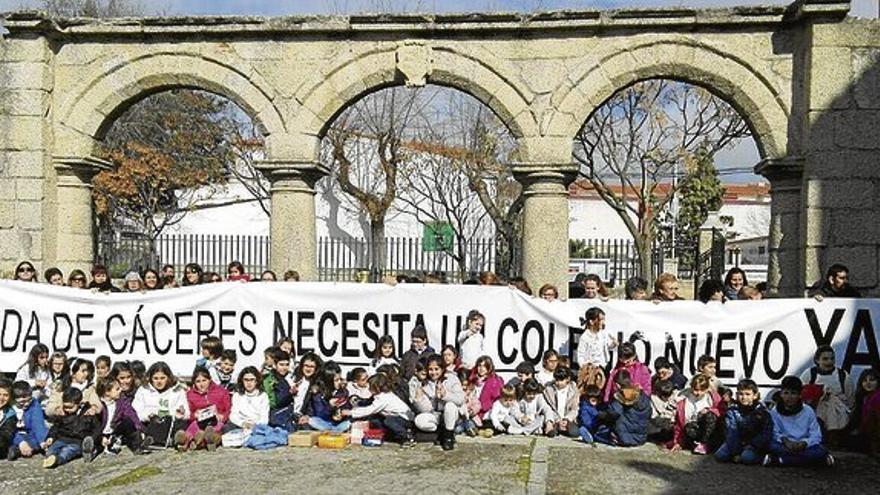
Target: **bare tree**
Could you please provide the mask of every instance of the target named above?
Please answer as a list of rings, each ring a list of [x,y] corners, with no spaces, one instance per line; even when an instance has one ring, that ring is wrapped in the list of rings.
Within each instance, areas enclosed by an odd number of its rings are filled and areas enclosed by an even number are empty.
[[[135,0],[42,0],[42,8],[51,15],[61,17],[116,17],[137,16],[145,14],[142,2]]]
[[[581,167],[581,174],[620,217],[631,234],[638,254],[642,276],[650,281],[652,277],[653,249],[658,214],[666,209],[679,187],[675,179],[681,172],[685,172],[698,151],[711,158],[719,151],[750,135],[749,128],[737,112],[724,101],[698,86],[667,80],[649,80],[637,83],[618,92],[596,110],[578,134],[574,142],[573,156]]]

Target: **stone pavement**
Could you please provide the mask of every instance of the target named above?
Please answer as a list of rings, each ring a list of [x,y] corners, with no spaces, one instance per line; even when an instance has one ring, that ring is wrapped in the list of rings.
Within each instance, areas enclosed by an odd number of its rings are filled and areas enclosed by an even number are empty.
[[[838,466],[832,470],[773,469],[720,465],[710,458],[681,453],[671,454],[649,445],[636,449],[593,448],[568,439],[505,437],[489,439],[461,439],[455,451],[447,453],[432,445],[422,444],[411,450],[403,450],[394,445],[373,449],[354,447],[339,451],[287,448],[261,452],[225,448],[213,453],[201,452],[181,454],[169,451],[138,457],[125,453],[117,457],[102,456],[89,465],[79,460],[52,471],[40,468],[41,459],[22,460],[11,463],[0,461],[0,494],[56,493],[255,493],[275,493],[292,488],[305,489],[310,493],[453,493],[551,494],[564,493],[710,493],[714,495],[753,489],[769,493],[822,493],[851,495],[876,492],[877,472],[880,462],[860,455],[838,454]]]

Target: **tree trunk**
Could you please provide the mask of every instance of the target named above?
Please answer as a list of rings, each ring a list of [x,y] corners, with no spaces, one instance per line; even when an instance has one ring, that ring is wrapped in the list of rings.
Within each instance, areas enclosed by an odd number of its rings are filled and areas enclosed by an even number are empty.
[[[371,278],[373,282],[379,282],[384,274],[386,263],[385,234],[385,218],[370,219],[370,268]]]
[[[639,258],[639,264],[640,276],[647,281],[649,288],[653,286],[654,278],[654,272],[653,267],[654,263],[653,248],[653,240],[652,238],[641,235],[635,240],[635,244]]]

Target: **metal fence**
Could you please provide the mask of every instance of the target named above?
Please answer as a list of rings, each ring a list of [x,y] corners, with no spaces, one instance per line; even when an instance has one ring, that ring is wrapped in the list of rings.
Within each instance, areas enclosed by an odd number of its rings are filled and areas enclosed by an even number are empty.
[[[463,270],[465,277],[484,271],[494,271],[495,257],[495,243],[493,239],[472,239],[465,244],[463,257],[460,261],[453,254],[457,248],[447,251],[431,251],[424,249],[423,238],[386,238],[383,243],[374,243],[362,238],[340,238],[320,237],[318,241],[318,270],[320,280],[346,281],[366,277],[371,280],[376,280],[385,275],[400,275],[421,276],[427,273],[436,273],[451,282],[461,282]],[[377,270],[370,265],[377,249],[382,250],[385,260],[383,269]]]

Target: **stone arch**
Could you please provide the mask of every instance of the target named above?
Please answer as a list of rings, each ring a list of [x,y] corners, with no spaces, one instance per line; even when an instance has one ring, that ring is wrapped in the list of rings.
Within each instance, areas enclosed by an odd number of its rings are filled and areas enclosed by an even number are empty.
[[[463,91],[473,96],[488,106],[510,130],[515,137],[538,135],[538,125],[529,105],[530,94],[511,74],[515,72],[504,63],[487,54],[482,54],[478,57],[458,51],[450,47],[426,45],[430,47],[430,67],[424,82],[449,87]],[[348,58],[303,91],[300,124],[302,133],[321,137],[336,117],[348,106],[367,94],[389,87],[404,84],[406,78],[397,70],[397,45],[365,53],[355,58]]]
[[[780,158],[786,156],[788,142],[789,111],[784,103],[785,99],[755,65],[742,58],[698,42],[685,40],[664,40],[644,44],[615,52],[598,60],[571,77],[571,84],[557,89],[552,101],[560,101],[545,130],[546,135],[573,138],[595,110],[616,92],[641,80],[660,78],[679,80],[701,86],[725,100],[738,111],[750,127],[760,153],[764,158]]]
[[[121,62],[89,79],[76,91],[72,92],[67,102],[62,102],[59,123],[66,135],[61,136],[62,145],[67,149],[61,151],[68,154],[87,153],[96,140],[101,139],[117,117],[135,102],[145,97],[168,89],[185,88],[205,90],[230,99],[244,109],[255,122],[263,134],[284,133],[286,126],[283,116],[273,103],[274,93],[255,73],[243,71],[231,65],[199,55],[184,53],[157,53]],[[88,143],[81,145],[65,142],[66,138]]]

